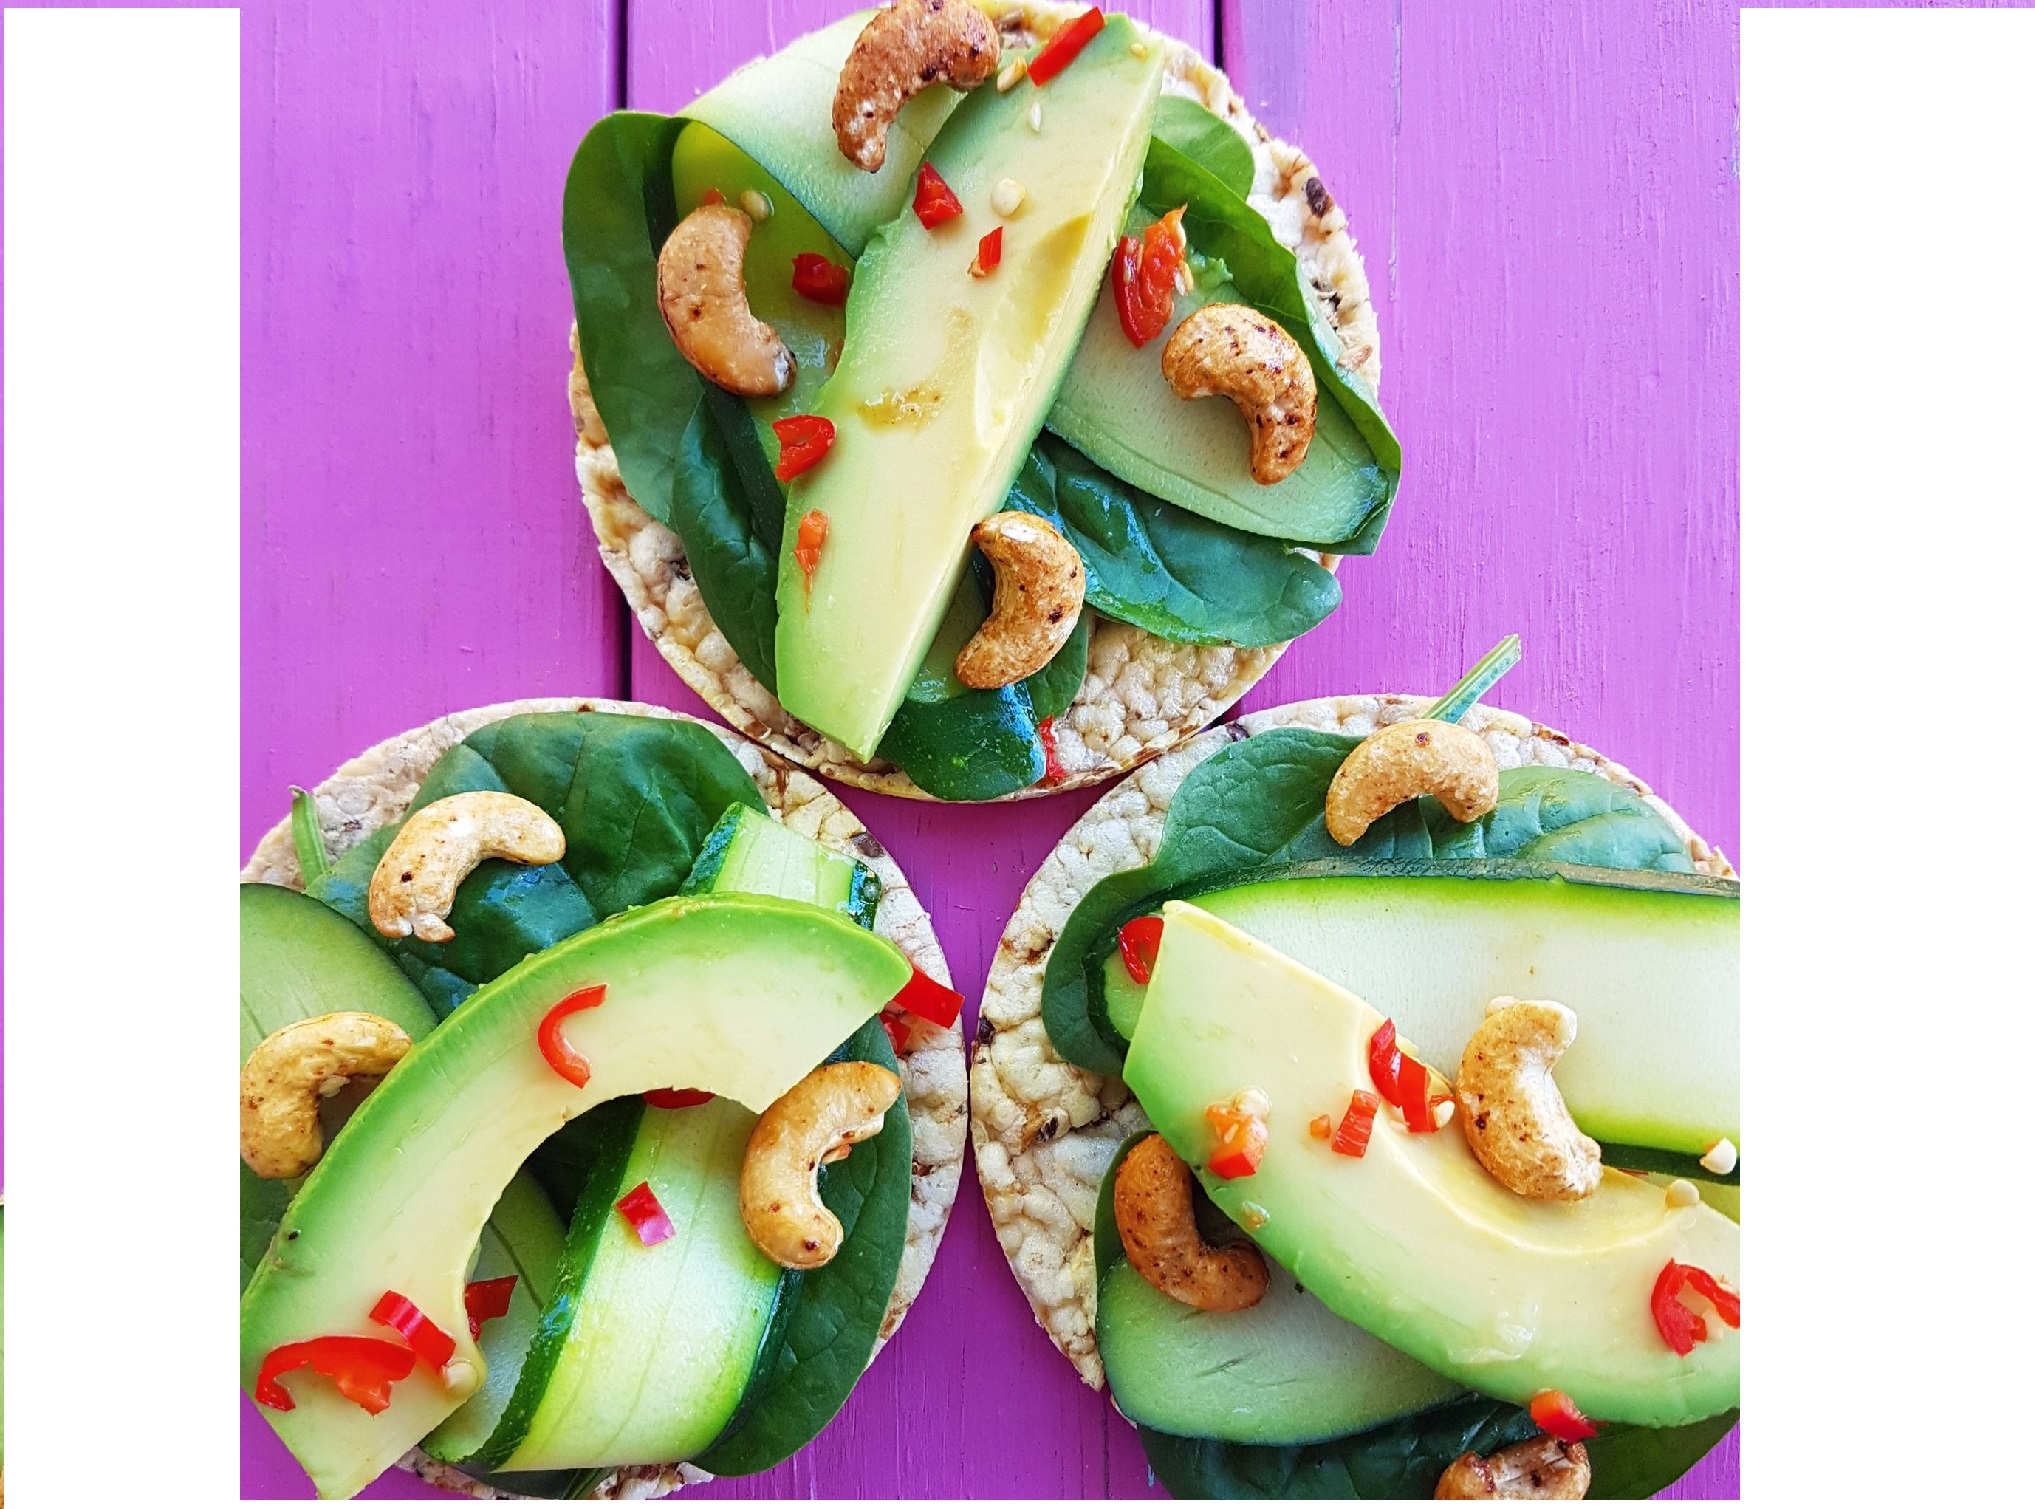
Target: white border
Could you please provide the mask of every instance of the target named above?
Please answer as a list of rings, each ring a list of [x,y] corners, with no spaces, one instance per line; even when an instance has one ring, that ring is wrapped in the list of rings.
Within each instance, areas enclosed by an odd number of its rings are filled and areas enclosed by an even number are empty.
[[[7,10],[5,17],[5,974],[10,1231],[6,1251],[7,1484],[19,1503],[101,1502],[169,1490],[188,1503],[238,1498],[237,1424],[227,1379],[237,1370],[236,1295],[221,1234],[234,1229],[233,1136],[219,1065],[232,1063],[237,810],[239,449],[239,17],[236,11]]]

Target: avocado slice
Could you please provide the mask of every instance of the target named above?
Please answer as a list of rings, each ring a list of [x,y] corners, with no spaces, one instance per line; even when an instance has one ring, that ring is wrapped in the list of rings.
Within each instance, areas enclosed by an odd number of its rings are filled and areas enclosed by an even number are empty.
[[[602,1101],[677,1084],[707,1090],[758,1110],[769,1105],[903,987],[910,969],[896,949],[835,913],[798,902],[718,895],[662,901],[632,910],[530,957],[481,989],[400,1063],[334,1140],[285,1215],[283,1231],[242,1299],[242,1385],[252,1392],[262,1361],[276,1346],[320,1336],[369,1333],[368,1312],[386,1289],[402,1293],[456,1340],[449,1378],[421,1369],[395,1388],[388,1409],[372,1416],[344,1399],[318,1375],[298,1371],[286,1380],[297,1407],[266,1415],[325,1497],[350,1497],[455,1410],[480,1385],[484,1363],[462,1319],[466,1267],[490,1211],[520,1165],[550,1132]],[[578,988],[606,984],[604,1004],[570,1017],[569,1039],[594,1067],[582,1089],[551,1070],[536,1045],[537,1026],[552,1007]]]
[[[1738,886],[1711,877],[1524,862],[1369,862],[1330,860],[1214,876],[1195,884],[1183,898],[1376,1005],[1440,1072],[1451,1077],[1489,999],[1500,994],[1557,999],[1578,1012],[1582,1031],[1555,1074],[1578,1125],[1607,1146],[1607,1161],[1708,1179],[1695,1160],[1722,1137],[1739,1141]],[[1112,950],[1096,980],[1113,1027],[1131,1039],[1144,995]],[[1612,1143],[1660,1151],[1669,1157],[1616,1156]]]
[[[1199,907],[1175,900],[1164,907],[1165,936],[1125,1067],[1125,1078],[1157,1129],[1195,1170],[1214,1203],[1331,1310],[1436,1371],[1484,1394],[1522,1404],[1543,1388],[1564,1389],[1590,1418],[1669,1427],[1709,1418],[1739,1403],[1739,1334],[1720,1324],[1684,1358],[1665,1346],[1649,1314],[1652,1286],[1669,1260],[1692,1264],[1735,1286],[1740,1277],[1738,1227],[1704,1204],[1676,1208],[1647,1182],[1608,1169],[1597,1192],[1578,1202],[1530,1201],[1511,1194],[1485,1171],[1454,1124],[1418,1136],[1381,1114],[1364,1158],[1341,1157],[1307,1131],[1314,1116],[1338,1114],[1368,1084],[1367,1043],[1385,1018],[1368,1003]],[[1206,1170],[1214,1139],[1204,1112],[1248,1088],[1267,1096],[1269,1144],[1255,1174],[1227,1181]]]
[[[829,519],[824,547],[809,585],[793,551],[780,551],[776,645],[779,699],[789,711],[865,759],[871,758],[925,655],[965,567],[972,526],[1000,508],[1082,335],[1144,156],[1164,58],[1128,19],[1116,15],[1048,89],[976,90],[952,115],[927,156],[964,206],[964,214],[929,231],[907,210],[875,233],[857,267],[841,361],[815,404],[837,433],[826,459],[792,484],[786,522],[817,510]],[[989,210],[992,189],[1004,177],[1025,185],[1025,203],[1007,222]],[[981,237],[1000,225],[1002,264],[987,278],[969,275]]]
[[[1117,1167],[1143,1134],[1133,1134],[1121,1147],[1099,1189],[1095,1223],[1096,1337],[1113,1402],[1133,1424],[1171,1434],[1264,1445],[1308,1444],[1347,1435],[1463,1395],[1458,1386],[1333,1314],[1273,1262],[1266,1296],[1249,1309],[1231,1313],[1202,1312],[1158,1292],[1126,1260],[1113,1213]],[[1210,1242],[1228,1242],[1240,1234],[1224,1217],[1201,1223]]]

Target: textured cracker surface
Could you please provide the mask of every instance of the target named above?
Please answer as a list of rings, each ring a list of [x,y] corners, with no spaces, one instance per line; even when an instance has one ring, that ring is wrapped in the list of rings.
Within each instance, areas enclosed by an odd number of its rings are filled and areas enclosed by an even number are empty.
[[[706,610],[678,537],[638,506],[625,489],[575,355],[570,395],[578,435],[576,469],[601,555],[642,628],[683,681],[733,727],[787,759],[849,785],[899,796],[931,799],[897,768],[881,761],[866,763],[790,715],[738,660]],[[1286,647],[1182,646],[1115,621],[1099,619],[1092,638],[1087,674],[1071,708],[1055,721],[1052,736],[1065,779],[1020,790],[1005,800],[1103,781],[1177,746],[1223,714],[1269,670]],[[1253,149],[1256,171],[1250,197],[1281,241],[1296,252],[1303,274],[1343,341],[1342,363],[1376,388],[1380,377],[1377,319],[1362,264],[1345,221],[1304,152],[1272,137],[1254,121],[1224,75],[1183,43],[1152,33],[1154,44],[1166,47],[1164,91],[1196,100],[1235,124]],[[1028,46],[1086,7],[1029,3],[982,7],[998,18],[1007,45]]]
[[[905,1248],[877,1346],[893,1334],[924,1284],[957,1195],[965,1135],[965,1059],[958,1027],[940,1029],[915,1018],[900,1064],[913,1133],[913,1177]],[[588,711],[672,719],[683,716],[650,705],[597,699],[546,698],[498,704],[450,715],[382,742],[343,766],[312,792],[328,852],[336,857],[375,831],[399,820],[428,771],[442,754],[484,725],[521,713]],[[915,966],[945,985],[952,979],[928,917],[897,864],[851,812],[809,775],[738,735],[701,721],[729,748],[756,782],[768,805],[791,829],[868,866],[880,886],[876,931],[899,946]],[[302,889],[302,879],[286,817],[264,835],[240,878]],[[596,1498],[653,1498],[708,1475],[683,1466],[630,1468],[606,1482]],[[507,1497],[413,1451],[401,1464],[429,1482],[482,1498]]]
[[[1232,742],[1274,727],[1300,727],[1358,735],[1423,714],[1433,698],[1386,695],[1319,699],[1272,708],[1211,730],[1143,768],[1105,795],[1076,823],[1028,883],[997,948],[986,983],[971,1074],[971,1129],[980,1181],[1001,1246],[1040,1323],[1092,1388],[1105,1386],[1094,1336],[1093,1222],[1099,1183],[1121,1142],[1150,1124],[1121,1080],[1097,1076],[1063,1062],[1050,1043],[1040,1011],[1046,958],[1077,903],[1102,877],[1149,863],[1159,845],[1168,808],[1181,782],[1195,766]],[[1676,828],[1699,871],[1728,876],[1731,866],[1629,771],[1561,734],[1514,714],[1478,705],[1460,723],[1488,741],[1501,769],[1537,765],[1590,770],[1639,793]]]

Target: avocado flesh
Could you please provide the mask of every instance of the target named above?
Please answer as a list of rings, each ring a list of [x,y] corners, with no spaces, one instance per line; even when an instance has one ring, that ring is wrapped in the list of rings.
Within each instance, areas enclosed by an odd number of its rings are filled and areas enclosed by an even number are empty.
[[[962,97],[943,84],[930,85],[905,104],[888,134],[885,165],[872,176],[848,161],[837,149],[830,113],[841,69],[872,12],[864,9],[796,40],[778,52],[748,63],[678,113],[708,126],[740,148],[795,196],[849,252],[859,254],[876,230],[909,206],[920,159]]]
[[[809,586],[793,550],[779,552],[778,697],[787,710],[865,759],[871,758],[923,660],[967,562],[969,531],[1001,506],[1081,336],[1145,152],[1164,56],[1156,45],[1130,52],[1140,32],[1118,15],[1047,88],[979,89],[961,103],[936,141],[929,157],[964,206],[964,214],[928,232],[908,209],[876,233],[857,266],[841,360],[815,407],[837,430],[826,458],[792,484],[786,525],[815,510],[828,518],[825,544]],[[1026,187],[1026,201],[1008,222],[988,209],[995,183],[1008,176]],[[981,237],[1002,226],[1002,264],[988,277],[969,275]],[[1027,123],[1037,105],[1042,129]]]
[[[1114,1192],[1117,1167],[1142,1134],[1133,1134],[1119,1153],[1098,1193],[1094,1241],[1097,1270],[1096,1341],[1113,1400],[1121,1413],[1140,1426],[1177,1435],[1264,1445],[1308,1444],[1347,1435],[1461,1395],[1458,1386],[1339,1318],[1273,1263],[1265,1297],[1245,1311],[1205,1313],[1160,1293],[1128,1264],[1115,1223]],[[1237,1232],[1205,1232],[1211,1243],[1233,1240]]]
[[[675,1085],[704,1089],[755,1109],[766,1108],[903,987],[910,970],[898,951],[836,914],[803,904],[753,897],[695,897],[639,907],[533,956],[484,987],[399,1064],[328,1148],[286,1215],[283,1235],[242,1299],[242,1385],[251,1392],[262,1361],[276,1346],[322,1335],[367,1333],[366,1314],[386,1289],[401,1292],[456,1340],[453,1382],[422,1369],[395,1387],[387,1410],[372,1416],[341,1397],[320,1375],[299,1371],[284,1380],[297,1408],[266,1415],[325,1497],[350,1497],[441,1422],[479,1385],[484,1363],[462,1320],[466,1267],[489,1213],[520,1165],[550,1132],[604,1100]],[[567,1038],[593,1065],[589,1085],[577,1089],[549,1067],[535,1044],[539,1022],[567,994],[594,983],[608,986],[604,1004],[568,1018]]]
[[[1208,303],[1249,304],[1233,285],[1198,278],[1194,289],[1175,298],[1173,321],[1142,349],[1126,338],[1113,298],[1099,298],[1047,421],[1050,429],[1123,481],[1216,523],[1282,540],[1328,545],[1349,541],[1375,507],[1377,465],[1352,420],[1326,395],[1317,405],[1316,431],[1301,467],[1277,483],[1261,484],[1250,475],[1251,434],[1240,410],[1224,398],[1186,401],[1173,392],[1156,357],[1181,321]]]
[[[1198,907],[1174,900],[1164,907],[1165,937],[1126,1063],[1124,1076],[1158,1131],[1191,1164],[1213,1201],[1329,1309],[1443,1375],[1493,1397],[1524,1403],[1543,1388],[1564,1389],[1592,1419],[1672,1426],[1714,1416],[1739,1402],[1739,1332],[1713,1321],[1710,1339],[1680,1358],[1659,1337],[1649,1312],[1652,1287],[1668,1260],[1692,1264],[1735,1286],[1740,1276],[1738,1227],[1705,1205],[1671,1208],[1660,1188],[1608,1169],[1597,1192],[1578,1202],[1526,1201],[1500,1186],[1471,1153],[1456,1121],[1431,1134],[1411,1135],[1391,1113],[1380,1114],[1364,1158],[1339,1156],[1307,1130],[1316,1115],[1337,1115],[1369,1081],[1366,1047],[1383,1019],[1369,1004]],[[1248,1088],[1267,1095],[1269,1143],[1256,1174],[1228,1181],[1207,1172],[1214,1140],[1204,1112]]]
[[[1499,995],[1558,1000],[1578,1013],[1579,1036],[1556,1067],[1556,1079],[1579,1126],[1598,1140],[1699,1156],[1723,1137],[1739,1142],[1738,899],[1699,877],[1485,861],[1479,878],[1452,876],[1441,865],[1377,866],[1374,874],[1271,879],[1196,892],[1193,903],[1376,1005],[1436,1069],[1451,1078],[1489,999]],[[1128,1039],[1133,1035],[1143,995],[1113,952],[1100,966],[1109,1021]]]

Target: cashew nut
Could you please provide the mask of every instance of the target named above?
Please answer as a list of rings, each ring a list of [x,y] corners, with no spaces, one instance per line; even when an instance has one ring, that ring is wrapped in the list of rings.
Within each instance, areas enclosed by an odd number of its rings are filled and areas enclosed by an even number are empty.
[[[1574,1012],[1560,1003],[1498,997],[1466,1044],[1455,1093],[1464,1111],[1463,1131],[1475,1156],[1492,1175],[1514,1193],[1533,1199],[1579,1201],[1597,1189],[1602,1173],[1600,1146],[1577,1128],[1552,1073],[1555,1062],[1574,1041],[1578,1025]]]
[[[1222,395],[1234,400],[1252,431],[1251,476],[1260,484],[1277,483],[1298,468],[1304,460],[1316,427],[1317,401],[1315,378],[1302,349],[1278,323],[1246,306],[1209,303],[1182,320],[1163,350],[1160,369],[1175,393],[1186,400]]]
[[[501,858],[534,865],[557,862],[565,853],[565,838],[557,822],[532,802],[506,792],[468,791],[443,798],[410,815],[376,866],[368,887],[369,916],[378,932],[391,938],[413,934],[428,943],[453,939],[454,930],[443,920],[456,898],[458,887],[483,858]]]
[[[702,375],[723,389],[745,396],[764,397],[782,393],[792,384],[797,361],[772,326],[756,318],[749,306],[742,264],[754,222],[742,209],[724,203],[701,205],[680,222],[663,245],[657,263],[658,298],[665,323],[684,358]]]
[[[878,1065],[851,1061],[820,1066],[778,1099],[759,1118],[748,1141],[739,1180],[740,1211],[745,1228],[757,1248],[783,1268],[802,1270],[818,1268],[832,1260],[844,1237],[840,1222],[820,1199],[818,1185],[820,1165],[845,1159],[852,1146],[877,1134],[902,1085],[897,1076]]]
[[[1484,740],[1455,724],[1422,719],[1391,725],[1365,738],[1343,761],[1331,783],[1326,804],[1326,823],[1331,838],[1346,847],[1361,837],[1373,822],[1404,802],[1423,795],[1436,796],[1452,818],[1468,823],[1494,810],[1499,794],[1499,775],[1495,757]]]
[[[1173,1299],[1200,1310],[1227,1313],[1255,1307],[1268,1291],[1268,1269],[1260,1253],[1246,1241],[1213,1248],[1204,1241],[1195,1222],[1190,1168],[1158,1134],[1146,1136],[1126,1156],[1117,1171],[1112,1208],[1128,1262],[1148,1283]]]
[[[1579,1500],[1585,1498],[1592,1476],[1587,1450],[1581,1442],[1566,1443],[1546,1434],[1501,1450],[1489,1459],[1465,1452],[1444,1471],[1434,1495],[1435,1499],[1472,1499]]]
[[[1026,512],[1005,511],[993,515],[974,528],[970,538],[995,567],[996,585],[991,614],[956,656],[954,673],[963,684],[980,690],[1011,685],[1043,668],[1061,650],[1078,624],[1085,590],[1085,569],[1078,553],[1047,520]]]
[[[998,30],[979,9],[964,0],[900,0],[875,14],[860,33],[842,69],[831,111],[840,153],[859,168],[874,174],[885,162],[888,130],[906,101],[935,81],[967,91],[996,76],[1002,48]]]
[[[301,1020],[275,1031],[260,1043],[242,1067],[240,1085],[241,1158],[258,1177],[289,1180],[305,1173],[322,1155],[322,1139],[317,1110],[320,1097],[337,1093],[351,1076],[384,1075],[410,1050],[412,1040],[397,1024],[373,1014],[346,1011]]]

